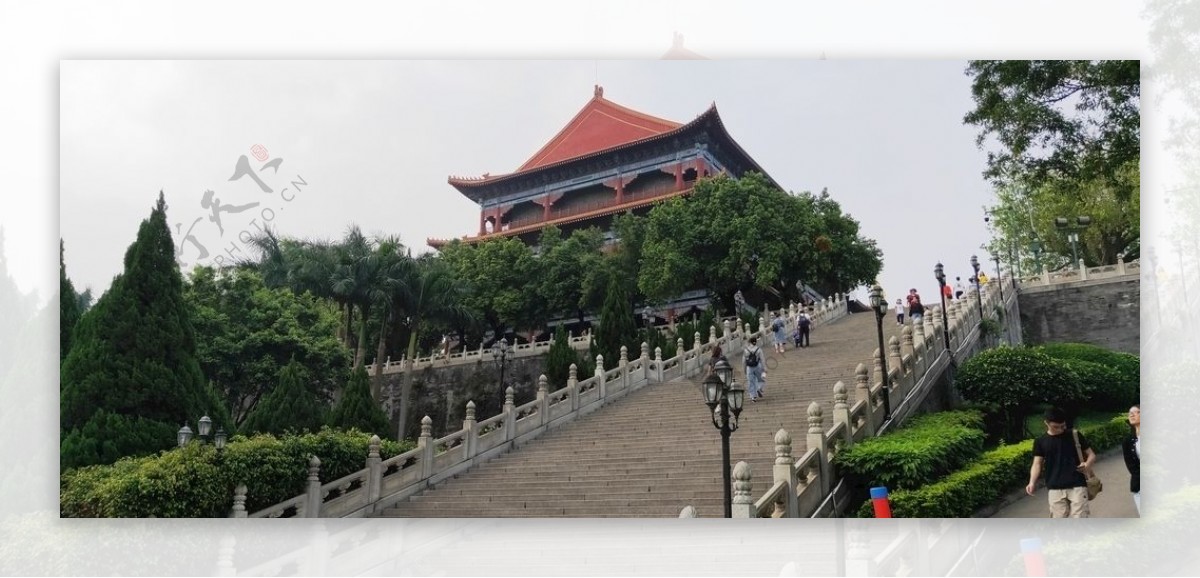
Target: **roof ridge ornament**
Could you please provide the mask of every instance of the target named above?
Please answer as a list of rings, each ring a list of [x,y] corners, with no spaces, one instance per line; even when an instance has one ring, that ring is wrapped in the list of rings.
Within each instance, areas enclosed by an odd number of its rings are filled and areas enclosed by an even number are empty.
[[[594,98],[603,98],[604,90],[602,86],[597,83],[594,87]]]

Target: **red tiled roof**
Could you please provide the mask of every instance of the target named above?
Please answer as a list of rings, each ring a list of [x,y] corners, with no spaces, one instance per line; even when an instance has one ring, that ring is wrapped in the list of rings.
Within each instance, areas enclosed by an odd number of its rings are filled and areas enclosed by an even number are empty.
[[[647,137],[659,135],[681,126],[679,123],[655,117],[624,107],[604,98],[602,87],[596,85],[593,97],[561,131],[519,168],[517,172],[528,170],[638,140]]]
[[[594,90],[594,97],[553,138],[515,171],[511,173],[496,175],[486,174],[482,177],[451,177],[447,180],[452,184],[475,184],[510,176],[599,152],[664,134],[684,126],[680,123],[648,115],[615,103],[603,97],[603,88],[597,85]]]

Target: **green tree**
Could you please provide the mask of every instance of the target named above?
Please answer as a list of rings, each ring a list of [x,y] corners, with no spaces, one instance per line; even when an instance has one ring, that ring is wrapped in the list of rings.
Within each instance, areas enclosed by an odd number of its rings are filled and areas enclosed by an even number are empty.
[[[528,328],[542,325],[545,321],[545,309],[537,290],[540,273],[532,249],[516,238],[504,238],[468,245],[455,240],[443,247],[440,254],[457,278],[469,289],[463,297],[463,304],[472,312],[474,317],[485,324],[497,335],[503,334],[507,328]]]
[[[253,411],[262,398],[277,386],[281,369],[292,360],[302,366],[314,392],[327,402],[341,384],[351,359],[350,352],[336,337],[339,317],[310,293],[298,295],[287,288],[268,288],[258,270],[243,268],[218,270],[201,266],[194,269],[183,292],[197,338],[197,356],[204,374],[217,391],[223,396],[236,424],[241,424]]]
[[[630,358],[640,355],[640,346],[638,342],[638,333],[633,313],[633,306],[622,284],[614,280],[610,285],[609,292],[601,311],[599,326],[595,335],[595,343],[597,352],[603,355],[606,369],[615,367],[619,360],[620,346],[627,346]]]
[[[590,309],[592,295],[587,295],[588,279],[602,264],[603,257],[601,250],[604,243],[603,233],[595,227],[575,231],[564,240],[559,229],[552,226],[542,230],[539,242],[540,253],[537,259],[541,273],[537,290],[545,305],[546,311],[552,315],[572,315],[583,321],[586,309]]]
[[[96,448],[112,448],[121,455],[148,454],[175,445],[175,432],[184,422],[208,414],[216,425],[232,430],[227,410],[204,380],[196,354],[195,335],[182,294],[183,281],[174,258],[174,245],[167,223],[165,202],[162,193],[149,217],[141,223],[136,240],[125,253],[123,273],[115,278],[110,289],[78,323],[72,346],[61,370],[60,424],[63,442],[60,457],[62,469],[109,461],[115,454]]]
[[[569,369],[572,364],[577,364],[577,379],[585,379],[590,376],[582,372],[585,364],[576,351],[570,346],[569,336],[561,324],[554,333],[554,342],[549,349],[545,358],[545,373],[552,391],[564,387],[569,379]]]
[[[648,215],[637,286],[651,300],[664,300],[696,287],[707,288],[729,306],[735,290],[756,287],[780,297],[802,276],[806,284],[829,291],[844,291],[873,279],[881,268],[881,255],[874,242],[858,235],[858,223],[844,213],[825,191],[819,197],[808,194],[791,195],[778,189],[759,173],[749,173],[738,180],[724,176],[698,181],[691,197],[670,200],[655,206]]]
[[[73,284],[67,276],[65,271],[64,248],[63,242],[60,238],[60,291],[59,295],[60,307],[60,363],[64,360],[71,346],[73,332],[76,324],[81,316],[81,310],[79,300],[79,296],[76,292]]]
[[[325,421],[326,405],[315,390],[309,385],[310,381],[304,367],[293,359],[279,373],[277,386],[268,393],[249,415],[241,429],[245,433],[270,433],[279,435],[288,432],[318,432]]]
[[[1012,61],[978,60],[969,63],[966,74],[973,78],[972,91],[975,108],[964,117],[964,122],[981,128],[977,141],[982,149],[993,137],[999,144],[998,150],[989,150],[986,176],[1001,185],[1018,178],[1026,178],[1038,183],[1059,182],[1076,184],[1093,183],[1112,188],[1117,199],[1123,202],[1131,197],[1133,183],[1120,175],[1121,171],[1140,159],[1140,62],[1135,60],[1020,60]]]
[[[378,404],[371,397],[369,378],[364,367],[360,366],[354,369],[340,399],[329,416],[329,426],[345,430],[356,429],[378,435],[382,438],[394,438],[390,431],[389,420]]]
[[[1004,437],[1010,443],[1015,443],[1025,438],[1024,421],[1036,403],[1043,402],[1069,404],[1081,399],[1082,393],[1077,376],[1062,364],[1039,351],[1023,347],[1002,347],[981,352],[963,363],[955,377],[955,386],[966,401],[983,404],[999,416],[1005,425]]]

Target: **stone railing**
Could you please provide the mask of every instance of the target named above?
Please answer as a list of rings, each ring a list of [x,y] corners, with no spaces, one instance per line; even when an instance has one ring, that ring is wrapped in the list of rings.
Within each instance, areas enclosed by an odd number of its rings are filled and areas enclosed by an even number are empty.
[[[837,514],[835,505],[847,497],[832,458],[864,439],[884,433],[915,413],[925,398],[952,363],[960,363],[984,348],[979,307],[989,318],[993,317],[1001,292],[993,284],[1012,281],[1006,278],[986,284],[992,289],[981,292],[978,302],[973,291],[946,308],[950,346],[947,350],[940,306],[929,306],[921,322],[905,325],[898,340],[894,335],[887,344],[888,388],[884,388],[881,352],[876,348],[872,357],[873,372],[862,362],[855,370],[853,398],[845,383],[839,381],[833,385],[832,427],[828,426],[820,404],[814,401],[807,408],[807,451],[797,459],[792,455],[792,435],[783,427],[774,435],[775,457],[770,486],[755,499],[753,492],[752,471],[748,462],[739,462],[733,469],[733,516],[741,518],[774,517],[823,517]],[[1017,299],[1014,291],[1004,293],[1006,318],[1014,318]],[[885,394],[890,402],[891,420],[884,420],[883,400]],[[689,506],[681,513],[681,517],[694,517],[695,510]]]
[[[1081,259],[1077,266],[1052,272],[1046,270],[1044,266],[1041,274],[1030,276],[1024,276],[1019,279],[1020,283],[1030,285],[1047,285],[1079,281],[1083,281],[1135,274],[1140,273],[1140,260],[1125,262],[1123,255],[1118,255],[1117,263],[1103,266],[1087,268]]]
[[[603,355],[596,356],[596,374],[584,380],[577,380],[577,367],[572,364],[566,386],[551,393],[545,375],[540,376],[536,398],[520,406],[515,405],[513,388],[508,388],[502,413],[476,422],[474,402],[468,402],[462,429],[437,439],[431,436],[431,417],[423,418],[416,448],[385,460],[379,458],[379,437],[373,436],[364,469],[325,484],[320,482],[320,460],[316,455],[310,458],[308,484],[305,493],[251,514],[245,512],[246,487],[240,485],[235,492],[232,517],[360,517],[374,514],[463,471],[531,441],[545,432],[566,424],[647,385],[685,378],[703,373],[706,354],[719,345],[728,356],[740,354],[750,336],[767,339],[769,318],[760,320],[760,330],[751,334],[741,321],[724,320],[722,335],[718,337],[716,326],[711,327],[708,342],[696,332],[693,348],[684,350],[681,338],[677,342],[679,354],[663,360],[661,348],[656,348],[652,359],[646,343],[642,344],[640,357],[629,361],[627,349],[622,346],[618,363],[612,369],[605,369]],[[848,314],[846,303],[840,296],[814,306],[813,319],[815,323],[829,323]],[[794,305],[779,312],[788,317],[788,327],[792,330],[796,309]]]
[[[414,360],[412,365],[414,370],[421,370],[427,367],[441,367],[465,364],[491,360],[491,350],[483,348],[482,343],[479,350],[469,350],[465,349],[445,355],[436,352],[426,357],[419,357]],[[518,344],[511,347],[507,354],[511,358],[533,357],[546,354],[554,343],[552,338],[545,341],[530,343]],[[383,365],[383,374],[399,373],[405,371],[408,360],[405,355],[399,361],[392,361],[390,357],[386,359]],[[591,334],[569,337],[570,346],[577,351],[587,351],[591,345]],[[374,374],[375,364],[367,364],[366,368],[368,374]]]

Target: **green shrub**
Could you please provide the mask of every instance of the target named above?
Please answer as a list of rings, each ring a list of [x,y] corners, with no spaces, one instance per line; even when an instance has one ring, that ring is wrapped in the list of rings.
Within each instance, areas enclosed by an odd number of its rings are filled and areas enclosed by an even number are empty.
[[[982,352],[963,363],[955,377],[955,387],[966,401],[996,406],[1005,424],[1005,439],[1012,443],[1024,438],[1024,420],[1036,402],[1062,403],[1082,397],[1077,376],[1064,366],[1041,352],[1022,347],[1001,347]]]
[[[342,397],[330,413],[328,418],[330,426],[344,430],[355,429],[372,432],[383,438],[393,437],[389,420],[377,401],[371,395],[369,380],[365,367],[361,365],[353,371],[346,386],[343,390]]]
[[[1051,357],[1067,361],[1074,369],[1078,362],[1087,362],[1101,365],[1115,372],[1115,376],[1106,373],[1107,382],[1093,391],[1089,405],[1094,409],[1110,411],[1124,411],[1140,400],[1140,359],[1134,355],[1110,350],[1094,345],[1078,343],[1050,343],[1036,348]],[[1087,380],[1082,374],[1081,379]]]
[[[1006,493],[1027,484],[1032,458],[1032,440],[1024,440],[1019,443],[1000,447],[983,453],[978,460],[936,482],[917,489],[889,491],[889,499],[893,516],[912,518],[969,517],[981,508],[993,503]],[[1123,415],[1100,425],[1081,429],[1095,451],[1099,452],[1118,445],[1129,430]],[[868,501],[857,510],[858,517],[873,517],[872,505]]]
[[[307,478],[309,456],[316,455],[321,461],[320,480],[331,481],[364,468],[370,435],[356,430],[342,432],[326,428],[315,434],[275,436],[265,434],[252,437],[234,436],[219,459],[213,446],[195,443],[154,456],[122,459],[112,465],[84,467],[66,472],[60,477],[60,513],[64,517],[225,517],[232,507],[232,492],[238,483],[248,486],[246,510],[253,512],[296,496],[304,491]],[[385,459],[411,449],[414,444],[385,441],[381,444],[381,456]]]
[[[915,418],[904,427],[880,437],[868,439],[835,456],[834,461],[851,480],[852,485],[885,486],[891,489],[917,488],[962,466],[979,455],[983,448],[982,415],[976,411],[957,411],[925,415]]]

